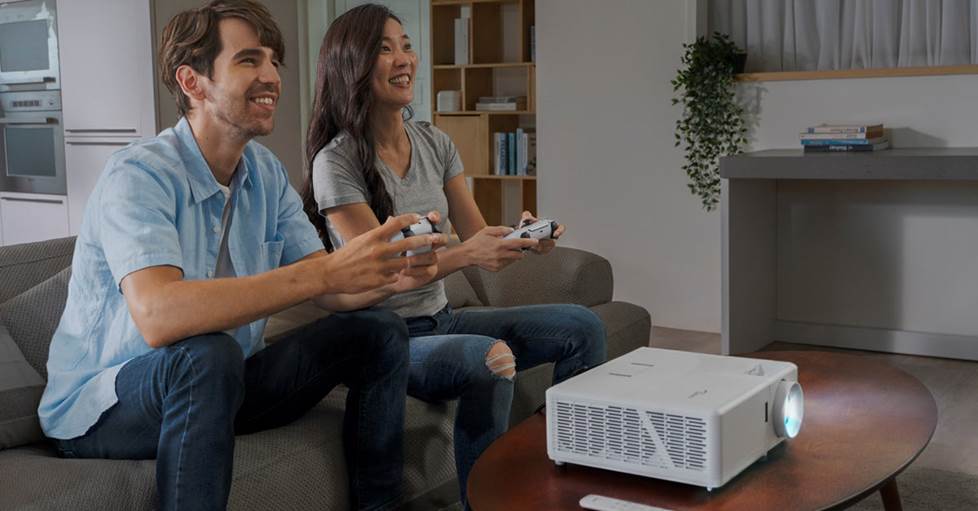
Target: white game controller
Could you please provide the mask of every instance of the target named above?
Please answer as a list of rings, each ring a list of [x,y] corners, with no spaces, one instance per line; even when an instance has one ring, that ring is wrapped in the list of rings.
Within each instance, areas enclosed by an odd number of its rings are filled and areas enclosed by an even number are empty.
[[[535,222],[529,220],[525,220],[520,227],[509,234],[503,237],[503,239],[516,239],[520,238],[537,239],[552,239],[559,225],[556,221],[548,219],[540,219]]]
[[[391,242],[398,241],[409,237],[423,235],[440,233],[436,226],[426,217],[422,217],[420,221],[402,229],[401,232],[391,238]],[[430,246],[420,247],[414,250],[406,251],[405,255],[408,257],[419,254],[426,253],[432,251]]]

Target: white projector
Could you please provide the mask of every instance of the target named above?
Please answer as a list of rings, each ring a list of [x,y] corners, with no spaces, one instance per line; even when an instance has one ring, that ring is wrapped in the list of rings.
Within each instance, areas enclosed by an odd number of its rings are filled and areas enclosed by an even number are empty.
[[[640,348],[552,387],[546,391],[547,443],[548,455],[556,464],[573,463],[701,486],[711,490],[722,486],[786,438],[792,438],[799,432],[803,418],[803,394],[797,379],[797,367],[793,363],[649,348]]]

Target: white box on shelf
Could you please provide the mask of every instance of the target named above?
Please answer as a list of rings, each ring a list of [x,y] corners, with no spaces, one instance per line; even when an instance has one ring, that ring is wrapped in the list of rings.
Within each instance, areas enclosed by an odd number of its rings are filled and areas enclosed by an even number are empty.
[[[440,90],[436,96],[436,110],[439,112],[456,112],[461,110],[461,91],[455,90]]]
[[[469,18],[463,17],[454,19],[454,65],[464,65],[469,64]]]

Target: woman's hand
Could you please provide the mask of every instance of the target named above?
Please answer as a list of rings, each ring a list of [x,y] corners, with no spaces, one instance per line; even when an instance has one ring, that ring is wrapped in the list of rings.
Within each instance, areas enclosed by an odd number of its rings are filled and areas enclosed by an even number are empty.
[[[540,254],[547,254],[557,245],[555,240],[563,234],[565,230],[565,226],[560,223],[552,235],[552,239],[542,239],[537,246],[530,249]],[[539,220],[528,211],[523,211],[521,217],[520,226],[531,224]]]
[[[419,288],[431,282],[437,274],[437,264],[433,264],[416,270],[408,269],[403,270],[399,273],[395,282],[390,285],[390,289],[393,294],[401,293]]]
[[[489,226],[482,229],[462,244],[466,249],[468,256],[469,264],[478,266],[489,271],[498,271],[524,257],[523,249],[534,248],[539,244],[538,240],[525,238],[519,239],[501,239],[506,235],[512,232],[513,228],[498,226]]]

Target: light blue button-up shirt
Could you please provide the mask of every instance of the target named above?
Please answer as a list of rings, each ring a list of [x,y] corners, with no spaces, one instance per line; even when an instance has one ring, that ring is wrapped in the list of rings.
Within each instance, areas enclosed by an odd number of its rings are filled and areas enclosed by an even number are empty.
[[[84,435],[105,411],[117,402],[114,379],[127,361],[151,351],[133,321],[119,287],[124,276],[141,269],[162,265],[180,267],[188,280],[213,278],[222,235],[221,220],[225,199],[197,144],[187,119],[181,119],[174,128],[165,130],[156,137],[130,145],[111,156],[87,204],[74,253],[66,307],[51,343],[47,366],[48,382],[39,407],[40,422],[47,437],[69,439]],[[228,239],[229,255],[237,276],[255,275],[293,262],[324,248],[279,160],[266,148],[253,141],[247,144],[231,185],[234,204]],[[233,334],[247,357],[263,349],[265,318],[236,329]]]

